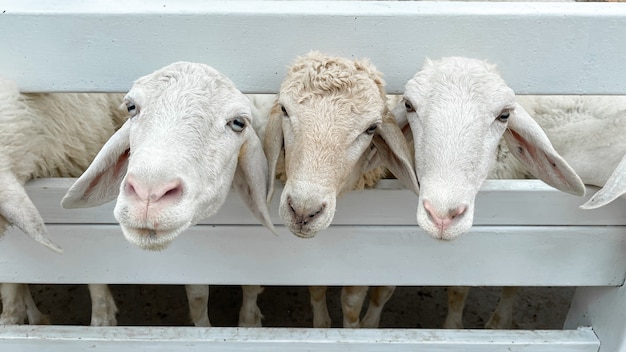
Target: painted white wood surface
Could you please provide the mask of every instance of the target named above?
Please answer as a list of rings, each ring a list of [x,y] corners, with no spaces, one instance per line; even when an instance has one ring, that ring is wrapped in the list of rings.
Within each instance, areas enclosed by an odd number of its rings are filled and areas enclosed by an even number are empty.
[[[29,194],[48,223],[50,234],[65,250],[63,255],[56,254],[35,243],[16,229],[9,231],[0,247],[0,282],[63,283],[115,283],[317,285],[470,285],[575,286],[622,285],[626,276],[626,226],[622,213],[626,215],[626,201],[621,199],[610,206],[593,211],[577,210],[584,199],[563,194],[535,180],[493,180],[486,183],[476,212],[490,214],[458,240],[447,242],[432,239],[417,227],[415,220],[416,197],[404,189],[367,190],[348,194],[338,206],[337,221],[328,229],[309,240],[299,239],[284,228],[275,212],[278,204],[271,206],[278,229],[278,237],[257,224],[236,195],[231,194],[221,212],[201,225],[193,227],[179,236],[168,249],[161,252],[144,251],[127,242],[111,214],[112,205],[80,210],[62,210],[58,203],[73,179],[45,179],[31,182],[28,187]],[[555,221],[539,227],[528,220],[529,214]],[[618,218],[615,226],[603,226],[594,216]],[[393,188],[396,181],[383,183],[382,187]],[[507,221],[495,220],[505,213]],[[25,257],[38,258],[32,261],[24,261]]]
[[[560,192],[538,180],[486,180],[477,196],[474,225],[579,225],[583,226],[598,225],[626,225],[626,218],[621,199],[594,211],[584,211],[577,208],[597,191],[598,187],[588,187],[586,197],[579,197]],[[403,188],[397,180],[381,180],[376,189],[348,193],[338,201],[336,214],[332,225],[399,225],[416,226],[417,195]],[[75,179],[51,178],[30,181],[26,186],[27,192],[40,211],[46,223],[55,224],[73,223],[78,218],[84,223],[118,224],[113,215],[114,201],[96,208],[67,210],[59,206],[61,200]],[[231,192],[218,214],[201,222],[201,224],[222,225],[259,225],[258,221],[253,217],[235,192]],[[283,223],[277,213],[282,188],[277,180],[277,186],[270,209],[274,225],[279,225]]]
[[[109,1],[55,0],[0,0],[0,74],[16,80],[21,89],[28,91],[126,91],[135,79],[167,64],[179,60],[204,62],[213,66],[230,77],[245,92],[276,92],[290,61],[312,49],[349,57],[368,57],[385,74],[389,92],[402,92],[405,83],[421,66],[425,57],[460,55],[488,59],[501,66],[503,77],[518,94],[623,94],[626,90],[626,82],[621,74],[626,57],[626,5],[607,3],[426,2],[326,1],[228,1],[168,0],[156,2],[140,0]]]
[[[66,250],[62,255],[51,252],[19,233],[9,232],[0,247],[0,282],[65,283],[254,284],[275,285],[413,285],[570,286],[622,285],[626,274],[626,232],[624,228],[606,227],[477,227],[463,238],[450,242],[437,241],[411,227],[401,226],[331,227],[314,239],[306,240],[295,237],[282,228],[278,237],[259,226],[197,226],[185,232],[167,249],[161,252],[145,252],[125,240],[117,225],[49,225],[51,236]]]
[[[0,345],[7,351],[36,351],[57,352],[96,350],[105,352],[138,350],[143,351],[217,351],[221,352],[238,351],[269,351],[273,352],[294,351],[322,351],[327,352],[344,351],[385,352],[409,351],[432,352],[440,351],[453,352],[499,352],[503,351],[522,352],[598,352],[599,342],[591,329],[583,329],[560,331],[429,330],[425,329],[338,329],[258,328],[132,327],[65,327],[5,326],[0,331]]]
[[[579,212],[580,198],[562,195],[538,183],[522,181],[487,183],[477,200],[476,228],[461,240],[444,244],[430,239],[415,227],[415,196],[403,190],[368,191],[348,196],[340,202],[334,226],[316,239],[307,241],[295,238],[282,228],[277,238],[258,226],[235,195],[219,215],[182,235],[163,253],[142,252],[125,241],[111,216],[111,204],[87,211],[64,211],[57,205],[69,180],[39,180],[28,187],[49,224],[53,237],[66,247],[66,254],[54,255],[13,229],[0,244],[0,281],[71,283],[87,282],[218,283],[254,282],[304,284],[304,276],[316,283],[522,285],[609,285],[579,288],[565,327],[592,326],[592,330],[536,331],[345,330],[144,328],[32,327],[0,327],[0,351],[164,350],[177,351],[285,351],[290,350],[361,351],[591,351],[612,352],[626,350],[626,297],[624,283],[625,202],[621,200],[602,210]],[[427,57],[462,55],[488,59],[500,66],[504,77],[519,94],[626,94],[623,65],[626,60],[626,5],[599,3],[530,3],[262,1],[162,1],[0,0],[0,75],[15,79],[24,91],[125,91],[137,77],[177,60],[206,62],[228,75],[245,92],[275,92],[290,61],[312,49],[349,57],[369,57],[385,75],[390,93],[398,93]],[[383,212],[361,205],[387,196],[384,206],[393,205],[394,212]],[[388,261],[387,271],[362,265],[364,258],[374,255],[374,263]],[[249,247],[264,255],[259,262],[250,261]],[[187,261],[206,265],[204,272],[186,267]],[[331,252],[335,261],[321,268],[301,264],[323,264]],[[132,262],[134,271],[123,271]],[[255,272],[261,262],[264,273]],[[163,259],[172,260],[164,269]]]

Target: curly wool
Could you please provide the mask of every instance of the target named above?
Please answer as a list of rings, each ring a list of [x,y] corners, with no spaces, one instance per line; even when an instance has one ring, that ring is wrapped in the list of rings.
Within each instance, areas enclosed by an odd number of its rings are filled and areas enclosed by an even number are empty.
[[[356,182],[353,186],[352,190],[362,190],[368,188],[373,188],[378,182],[381,179],[390,177],[393,178],[393,176],[386,168],[382,167],[377,167],[361,175],[361,176]],[[276,168],[276,178],[280,180],[283,184],[287,181],[287,177],[285,171],[284,159],[284,155],[281,155],[278,161]]]
[[[319,97],[331,97],[335,96],[340,100],[337,105],[343,105],[345,109],[356,115],[362,114],[364,110],[364,105],[381,96],[384,102],[388,102],[381,73],[367,60],[349,60],[327,56],[319,52],[314,51],[296,59],[294,63],[290,66],[288,74],[281,87],[281,91],[289,91],[291,96],[297,96],[299,103]],[[385,167],[378,167],[364,173],[347,184],[346,188],[352,190],[360,190],[373,187],[377,184],[379,180],[391,174]],[[280,155],[276,168],[276,177],[284,183],[286,179],[284,160],[284,155]],[[388,104],[383,113],[383,120],[394,119]],[[277,100],[269,114],[280,114],[280,107]],[[341,95],[347,91],[351,92],[351,99],[344,99]],[[372,85],[376,89],[379,95],[375,97],[372,96]],[[389,102],[395,102],[392,97]]]

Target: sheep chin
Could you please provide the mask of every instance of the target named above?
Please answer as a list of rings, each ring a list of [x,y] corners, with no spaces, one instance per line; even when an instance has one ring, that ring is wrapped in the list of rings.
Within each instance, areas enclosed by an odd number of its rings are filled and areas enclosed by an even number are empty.
[[[292,230],[291,232],[296,236],[300,238],[309,239],[316,237],[317,231],[308,233],[305,232]]]
[[[473,225],[474,213],[474,204],[470,203],[467,207],[463,216],[454,220],[451,225],[443,230],[434,223],[427,213],[422,202],[420,202],[417,211],[417,223],[419,227],[431,237],[437,240],[444,241],[452,241],[462,236],[468,232]]]
[[[176,237],[182,232],[189,227],[189,225],[185,225],[176,229],[167,231],[150,229],[148,228],[134,228],[122,226],[122,230],[125,237],[129,242],[136,245],[142,249],[152,251],[161,251],[167,248]]]

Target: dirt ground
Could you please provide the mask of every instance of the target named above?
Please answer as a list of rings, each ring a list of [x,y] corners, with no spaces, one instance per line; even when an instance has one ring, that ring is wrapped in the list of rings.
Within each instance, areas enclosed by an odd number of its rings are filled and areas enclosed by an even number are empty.
[[[177,326],[192,325],[188,313],[184,286],[160,285],[112,285],[111,289],[119,308],[118,325]],[[446,288],[434,287],[399,287],[386,306],[382,316],[381,327],[394,328],[440,328],[446,316]],[[560,329],[566,316],[574,288],[521,288],[515,306],[514,324],[521,329]],[[74,325],[88,325],[90,320],[90,303],[87,285],[31,285],[33,296],[42,312],[49,315],[53,324]],[[270,327],[312,327],[312,318],[307,287],[266,287],[265,292],[260,296],[259,305],[264,315],[263,325]],[[214,286],[210,288],[209,310],[210,320],[214,326],[232,327],[237,325],[238,313],[241,302],[241,288],[234,286]],[[466,328],[482,328],[496,305],[499,297],[499,288],[472,288],[465,307],[464,323]],[[328,290],[328,306],[334,327],[341,327],[340,288],[335,287]]]

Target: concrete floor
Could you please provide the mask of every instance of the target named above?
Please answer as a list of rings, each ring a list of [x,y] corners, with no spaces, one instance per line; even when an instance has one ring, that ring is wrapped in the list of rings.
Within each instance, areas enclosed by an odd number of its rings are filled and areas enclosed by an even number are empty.
[[[191,324],[188,315],[184,286],[152,285],[112,285],[111,290],[119,307],[118,325],[178,326]],[[441,328],[446,312],[446,295],[444,287],[400,287],[396,291],[383,312],[381,327],[412,328]],[[565,319],[574,288],[522,288],[516,301],[514,323],[519,329],[560,329]],[[86,285],[31,285],[33,296],[42,312],[49,315],[53,324],[74,325],[88,325],[90,320],[90,302]],[[263,323],[267,327],[311,327],[312,321],[308,290],[304,287],[266,287],[258,303],[265,317]],[[237,326],[238,312],[241,301],[241,288],[231,286],[212,286],[210,292],[209,316],[213,326]],[[470,293],[465,310],[464,323],[466,328],[482,328],[496,305],[499,297],[499,288],[473,288]],[[328,306],[334,327],[341,327],[340,289],[335,287],[328,290]]]

